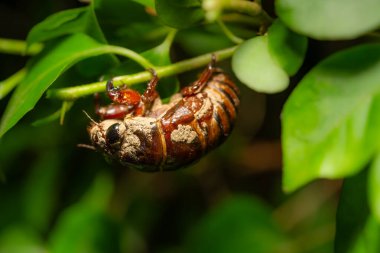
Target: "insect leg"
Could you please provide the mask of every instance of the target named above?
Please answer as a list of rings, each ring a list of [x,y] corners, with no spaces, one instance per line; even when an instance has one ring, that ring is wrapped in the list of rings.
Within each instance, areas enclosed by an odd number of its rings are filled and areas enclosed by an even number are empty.
[[[117,88],[119,87],[114,87],[112,79],[107,82],[106,87],[108,97],[114,102],[120,104],[125,104],[132,107],[136,106],[140,103],[141,99],[141,98],[140,94],[136,91],[128,88],[123,89]]]
[[[152,107],[152,105],[155,100],[159,95],[157,91],[156,92],[156,87],[159,79],[154,69],[148,69],[149,73],[150,71],[152,75],[152,78],[147,85],[147,88],[141,98],[145,106],[145,109],[148,110]]]
[[[140,94],[137,92],[129,89],[127,90],[121,90],[114,88],[112,82],[112,81],[107,83],[107,90],[108,96],[112,95],[113,97],[111,98],[115,103],[105,106],[100,106],[100,95],[97,93],[95,93],[94,98],[95,108],[95,112],[102,120],[107,119],[122,119],[128,114],[135,110],[136,105],[136,101],[129,99],[136,93],[139,98],[140,98]],[[125,102],[123,103],[117,103],[119,102]],[[141,100],[139,99],[138,102]]]
[[[191,96],[200,92],[210,79],[214,73],[219,71],[221,70],[215,67],[216,59],[216,55],[212,54],[211,60],[210,62],[206,68],[201,74],[199,78],[199,79],[194,82],[189,86],[185,87],[181,90],[182,95],[185,96]]]

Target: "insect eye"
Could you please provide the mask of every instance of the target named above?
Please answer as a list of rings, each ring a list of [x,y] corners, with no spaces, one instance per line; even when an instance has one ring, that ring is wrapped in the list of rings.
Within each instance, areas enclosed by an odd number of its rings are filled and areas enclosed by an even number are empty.
[[[111,145],[116,143],[119,142],[120,139],[119,134],[119,123],[115,123],[108,128],[106,132],[106,139],[107,143]]]

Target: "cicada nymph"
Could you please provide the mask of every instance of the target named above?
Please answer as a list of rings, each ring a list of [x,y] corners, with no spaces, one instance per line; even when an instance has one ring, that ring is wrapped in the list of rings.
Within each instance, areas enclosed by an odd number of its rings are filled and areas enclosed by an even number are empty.
[[[231,132],[236,117],[239,104],[239,89],[221,69],[215,67],[215,56],[213,56],[211,62],[201,74],[199,79],[172,96],[168,104],[162,104],[156,89],[158,78],[154,70],[150,70],[152,74],[152,78],[148,84],[145,92],[141,96],[136,90],[115,88],[111,79],[107,83],[107,94],[114,103],[104,107],[96,106],[96,111],[102,120],[100,123],[92,122],[88,129],[91,140],[95,148],[104,153],[107,158],[120,162],[123,166],[132,167],[142,171],[161,171],[174,170],[188,165],[198,160],[207,152],[221,144]]]

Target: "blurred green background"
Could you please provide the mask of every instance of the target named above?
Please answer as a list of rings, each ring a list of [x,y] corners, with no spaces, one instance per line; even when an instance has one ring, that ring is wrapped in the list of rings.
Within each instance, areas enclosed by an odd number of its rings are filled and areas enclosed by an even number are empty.
[[[280,116],[282,107],[291,89],[275,95],[264,95],[255,92],[238,83],[242,94],[242,103],[237,124],[233,133],[221,147],[202,158],[200,162],[191,167],[173,172],[148,174],[108,164],[99,153],[76,147],[81,143],[89,143],[86,128],[89,122],[81,110],[86,111],[93,115],[93,100],[89,97],[78,100],[66,115],[64,125],[60,126],[57,122],[37,127],[30,125],[36,120],[52,113],[60,107],[60,102],[43,98],[33,111],[0,140],[0,253],[53,252],[193,252],[310,252],[319,253],[332,252],[335,226],[335,215],[340,182],[320,181],[313,183],[290,195],[283,195],[281,188],[281,173]],[[58,1],[42,0],[1,0],[0,5],[0,37],[25,40],[28,31],[36,24],[52,13],[85,5],[73,0]],[[175,40],[172,52],[173,61],[228,46],[230,42],[218,33],[212,34],[212,27],[205,31],[188,29]],[[311,41],[309,53],[301,72],[291,80],[293,84],[320,59],[336,49],[348,44]],[[6,78],[25,66],[28,57],[0,54],[0,81]],[[89,82],[93,78],[81,75],[81,68],[71,69],[55,83],[55,87]],[[157,36],[142,49],[138,42],[129,41],[129,47],[142,51],[160,43],[163,37]],[[123,32],[132,34],[138,41],[139,33],[144,34],[146,27],[135,26]],[[199,70],[179,76],[181,84],[186,84],[198,74]],[[0,100],[0,114],[2,114],[10,96]],[[218,64],[229,73],[230,63],[226,61]],[[207,46],[200,48],[194,47],[194,41],[200,41]],[[123,41],[114,40],[118,44],[125,45]]]

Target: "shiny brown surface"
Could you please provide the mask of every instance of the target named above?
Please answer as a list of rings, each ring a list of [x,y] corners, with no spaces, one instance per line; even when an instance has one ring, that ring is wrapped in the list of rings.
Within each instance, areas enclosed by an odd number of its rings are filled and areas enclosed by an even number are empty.
[[[234,122],[236,118],[237,108],[239,104],[238,89],[229,79],[225,74],[217,74],[208,81],[200,93],[190,96],[185,97],[177,104],[167,111],[160,121],[162,125],[166,143],[167,151],[166,149],[167,156],[162,166],[162,170],[172,169],[187,165],[199,159],[205,153],[223,142],[230,133]],[[181,140],[177,141],[173,140],[172,135],[173,131],[177,130],[179,125],[184,126],[189,126],[192,131],[196,133],[196,138],[190,138],[186,143],[186,136]],[[198,119],[195,115],[206,105],[208,99],[210,106]],[[181,134],[185,135],[191,135],[188,131]]]
[[[209,66],[202,74],[200,78],[189,87],[184,88],[180,94],[173,95],[170,104],[164,104],[156,97],[155,86],[158,80],[156,76],[149,84],[149,91],[143,94],[148,97],[150,93],[152,99],[146,99],[150,104],[144,108],[152,108],[141,115],[134,113],[128,115],[121,121],[122,125],[119,135],[119,142],[110,149],[108,144],[94,137],[101,136],[107,131],[107,127],[99,127],[95,130],[91,129],[94,146],[103,152],[110,158],[119,162],[125,166],[148,172],[174,170],[191,164],[200,159],[205,153],[219,145],[228,137],[232,130],[239,104],[239,90],[231,80],[223,73]],[[108,111],[113,109],[112,105],[107,107]],[[126,105],[119,104],[115,109]]]

